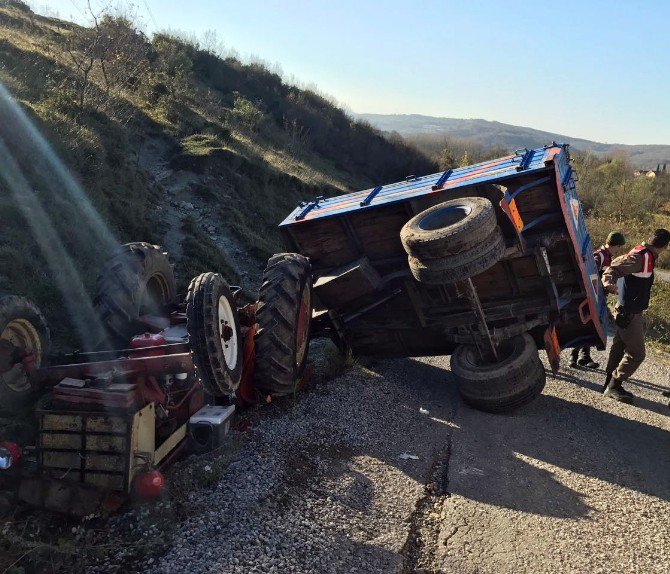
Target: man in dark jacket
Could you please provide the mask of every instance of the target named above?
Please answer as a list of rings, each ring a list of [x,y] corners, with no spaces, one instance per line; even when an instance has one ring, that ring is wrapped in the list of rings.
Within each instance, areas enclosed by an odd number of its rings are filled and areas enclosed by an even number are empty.
[[[618,295],[618,302],[615,309],[616,332],[610,352],[606,369],[605,395],[617,401],[632,403],[633,395],[622,387],[622,383],[631,377],[645,358],[645,326],[643,314],[648,307],[654,278],[654,267],[659,254],[670,244],[670,232],[665,229],[658,229],[650,240],[634,248],[626,255],[616,258],[603,274],[602,281],[606,291]]]
[[[605,268],[609,267],[612,263],[613,259],[624,254],[626,241],[624,235],[620,232],[611,232],[608,236],[604,245],[603,245],[593,253],[594,258],[599,273],[601,277]],[[570,365],[572,367],[581,366],[592,369],[598,368],[599,364],[592,360],[589,346],[573,347]]]

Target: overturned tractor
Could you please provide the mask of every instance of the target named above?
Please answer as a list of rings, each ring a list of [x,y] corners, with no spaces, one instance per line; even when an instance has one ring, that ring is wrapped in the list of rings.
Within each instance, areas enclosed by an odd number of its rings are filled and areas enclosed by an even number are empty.
[[[21,498],[32,503],[74,513],[87,512],[110,492],[154,494],[163,486],[160,470],[186,449],[210,447],[219,424],[229,425],[233,406],[293,394],[303,381],[311,326],[311,274],[308,259],[296,254],[278,254],[268,262],[258,300],[244,303],[241,288],[231,287],[219,273],[203,273],[191,281],[185,297],[179,297],[169,257],[160,247],[146,243],[132,243],[122,246],[106,263],[98,279],[94,303],[108,337],[95,351],[50,355],[50,336],[46,321],[36,305],[19,296],[0,297],[0,410],[16,412],[42,395],[37,408],[38,429],[36,444],[29,446],[8,442],[0,444],[0,460],[5,468],[1,478],[18,485]],[[210,432],[194,432],[193,420],[204,420]],[[221,405],[218,411],[204,405]]]

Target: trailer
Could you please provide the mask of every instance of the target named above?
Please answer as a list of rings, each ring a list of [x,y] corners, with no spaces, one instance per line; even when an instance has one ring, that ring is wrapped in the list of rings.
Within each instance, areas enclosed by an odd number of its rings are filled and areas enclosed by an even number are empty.
[[[341,349],[360,355],[391,357],[451,355],[451,369],[463,399],[475,408],[495,412],[516,408],[538,396],[545,383],[545,372],[537,352],[544,347],[553,371],[558,370],[560,349],[587,344],[603,349],[606,342],[607,308],[576,188],[567,145],[551,144],[538,149],[523,149],[494,160],[424,176],[409,176],[403,181],[334,197],[321,197],[300,204],[279,226],[287,250],[310,259],[313,288],[313,334],[331,337]]]

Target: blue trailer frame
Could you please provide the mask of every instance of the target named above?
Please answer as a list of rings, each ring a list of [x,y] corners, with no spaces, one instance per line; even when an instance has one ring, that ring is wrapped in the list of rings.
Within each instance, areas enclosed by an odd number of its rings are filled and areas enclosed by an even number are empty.
[[[320,230],[339,220],[342,224],[342,241],[354,244],[356,253],[369,259],[374,266],[376,253],[374,238],[356,237],[356,223],[367,214],[372,215],[428,201],[437,202],[465,195],[472,189],[479,189],[483,186],[495,186],[505,191],[498,205],[516,234],[516,246],[520,254],[528,254],[536,247],[545,230],[564,229],[572,252],[577,280],[573,289],[560,291],[556,286],[555,275],[548,270],[545,274],[555,312],[544,333],[544,344],[554,368],[558,369],[558,356],[561,348],[590,344],[603,348],[606,342],[608,315],[606,301],[592,253],[592,246],[577,193],[567,145],[554,143],[541,148],[520,150],[500,158],[469,166],[418,177],[410,176],[403,181],[333,197],[321,197],[299,204],[279,226],[288,249],[311,256],[315,270],[315,280],[325,272],[333,273],[334,260],[314,249]],[[550,194],[556,207],[535,213],[524,204],[526,196],[539,193]],[[577,307],[567,324],[563,311]],[[387,295],[382,291],[377,294],[378,300]],[[332,321],[337,313],[329,312]],[[412,213],[409,206],[407,220]],[[580,299],[575,303],[578,290]]]

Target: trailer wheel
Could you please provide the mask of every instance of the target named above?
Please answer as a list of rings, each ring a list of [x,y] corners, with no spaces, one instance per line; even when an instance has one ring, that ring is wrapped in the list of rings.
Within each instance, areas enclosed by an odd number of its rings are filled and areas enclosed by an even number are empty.
[[[497,224],[494,206],[489,199],[481,197],[465,197],[444,202],[421,212],[407,222],[401,230],[400,237],[406,252],[417,259],[428,259],[443,258],[446,254],[457,253],[475,247],[491,234]]]
[[[143,242],[125,244],[115,252],[106,263],[97,281],[95,301],[96,308],[115,344],[126,345],[131,337],[139,332],[138,320],[143,314],[158,315],[167,307],[173,303],[176,297],[176,285],[173,268],[168,259],[168,254],[159,246]]]
[[[209,272],[202,274],[192,280],[188,289],[187,300],[187,328],[193,361],[198,377],[207,391],[214,396],[220,396],[234,391],[240,384],[243,363],[242,356],[243,347],[239,319],[236,306],[229,286],[221,275]]]
[[[309,260],[302,255],[291,253],[283,253],[272,256],[264,273],[256,316],[259,327],[255,342],[256,346],[256,380],[260,391],[274,396],[285,396],[294,393],[304,370],[307,358],[312,314],[312,282]]]
[[[491,356],[482,357],[474,345],[460,345],[451,356],[451,369],[456,380],[459,392],[466,403],[479,410],[495,413],[515,409],[530,402],[542,392],[546,381],[546,375],[534,341],[530,335],[524,334],[503,342],[498,348],[500,361],[496,362]]]
[[[50,344],[50,333],[44,316],[32,302],[22,297],[8,295],[0,297],[0,410],[6,411],[18,409],[28,403],[33,396],[34,389],[29,380],[24,364],[21,360],[28,352],[34,355],[34,365],[37,369],[44,364]]]
[[[428,284],[446,284],[466,279],[482,273],[494,265],[503,258],[505,251],[505,241],[499,227],[495,227],[492,233],[477,245],[462,252],[438,259],[419,259],[412,256],[408,257],[409,266],[413,276],[417,281]]]

